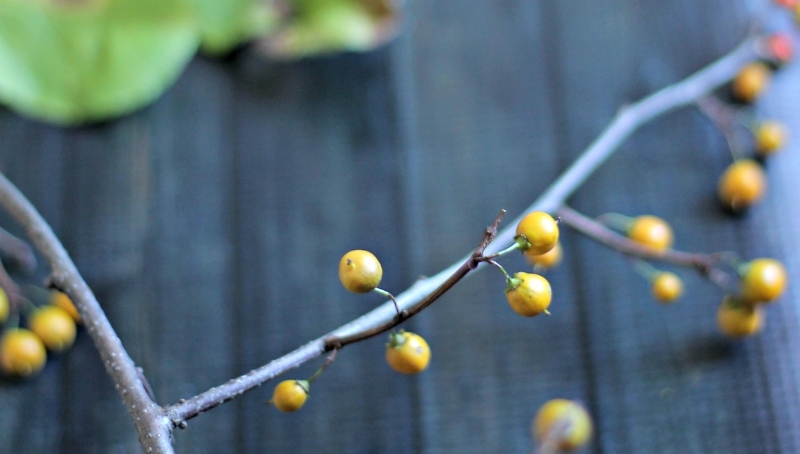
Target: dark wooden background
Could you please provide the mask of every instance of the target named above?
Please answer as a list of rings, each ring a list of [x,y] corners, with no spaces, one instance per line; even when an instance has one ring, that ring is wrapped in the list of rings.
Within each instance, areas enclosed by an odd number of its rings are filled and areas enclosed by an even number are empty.
[[[404,33],[391,45],[366,54],[348,54],[287,63],[265,61],[246,50],[225,61],[197,57],[172,89],[151,107],[107,124],[65,130],[0,111],[0,163],[49,220],[88,280],[135,361],[144,368],[160,403],[174,403],[258,366],[362,314],[383,299],[350,294],[340,287],[336,272],[339,256],[351,248],[369,248],[383,261],[385,289],[396,292],[458,260],[475,246],[483,228],[503,207],[516,217],[599,133],[620,106],[690,74],[737,45],[754,19],[764,16],[768,27],[790,27],[792,22],[762,1],[441,0],[408,2]],[[190,421],[188,429],[175,434],[180,453],[436,453],[533,452],[529,424],[538,406],[555,396],[583,400],[595,418],[597,433],[586,452],[743,453],[800,452],[800,368],[798,227],[798,140],[768,164],[770,189],[765,201],[741,219],[722,214],[715,201],[716,178],[731,159],[721,135],[696,109],[682,109],[643,127],[570,201],[589,216],[611,211],[664,216],[675,227],[677,248],[701,251],[736,250],[745,257],[771,256],[785,260],[795,285],[769,312],[765,330],[759,337],[732,342],[716,332],[715,314],[722,292],[689,271],[679,270],[688,288],[684,299],[666,308],[651,301],[647,284],[633,272],[626,259],[568,231],[564,234],[565,262],[549,275],[555,294],[551,317],[524,319],[511,312],[504,298],[502,277],[485,271],[465,281],[406,327],[427,337],[434,354],[428,371],[412,378],[393,373],[383,361],[383,337],[347,348],[314,387],[304,409],[288,416],[264,404],[271,397],[272,383]],[[70,352],[50,360],[41,377],[25,383],[0,382],[0,453],[123,453],[140,451],[133,426],[85,331]],[[792,65],[780,74],[756,110],[789,123],[800,139],[800,66]],[[321,359],[291,375],[306,378],[320,365]],[[512,271],[525,266],[517,256],[504,260]]]

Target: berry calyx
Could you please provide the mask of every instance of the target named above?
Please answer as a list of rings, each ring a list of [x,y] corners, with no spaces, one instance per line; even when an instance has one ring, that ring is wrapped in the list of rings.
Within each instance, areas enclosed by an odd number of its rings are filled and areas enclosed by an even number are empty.
[[[655,276],[652,281],[651,291],[654,298],[658,301],[664,303],[668,303],[672,302],[681,296],[683,291],[683,284],[681,279],[676,274],[669,272],[658,272]]]
[[[301,408],[305,403],[308,397],[310,385],[308,381],[304,380],[284,380],[278,384],[274,390],[271,402],[276,408],[283,412],[294,412]]]
[[[631,240],[658,250],[665,250],[671,247],[673,240],[673,233],[671,228],[667,222],[658,217],[650,215],[642,215],[633,219],[627,231],[627,237]]]
[[[342,284],[347,290],[356,293],[366,293],[376,289],[380,282],[382,277],[382,267],[375,255],[368,251],[362,250],[352,250],[345,254],[341,259],[339,265],[339,277]]]
[[[46,353],[45,346],[37,335],[27,329],[17,328],[6,331],[0,340],[0,366],[5,374],[21,377],[29,377],[39,372],[44,367],[46,360]]]
[[[753,62],[742,68],[732,82],[732,93],[738,100],[747,103],[751,103],[764,91],[769,82],[771,73],[769,69],[764,63],[758,62]]]
[[[77,323],[81,323],[81,318],[75,306],[69,296],[62,292],[53,290],[50,295],[50,303],[55,306],[59,307],[67,312],[73,319]]]
[[[756,128],[755,135],[755,151],[761,156],[765,156],[773,154],[781,148],[786,143],[787,132],[785,127],[780,122],[774,121],[764,121]]]
[[[506,297],[511,308],[520,315],[527,317],[532,317],[540,314],[543,312],[548,313],[547,309],[551,303],[552,295],[551,287],[548,281],[540,275],[531,273],[519,272],[509,279],[506,291]]]
[[[561,262],[563,255],[563,249],[559,241],[551,250],[543,254],[537,255],[533,255],[525,254],[526,261],[533,266],[548,269],[556,266]]]
[[[766,43],[766,49],[770,56],[777,65],[782,65],[789,62],[792,59],[794,51],[794,44],[790,36],[784,33],[776,33],[768,36]]]
[[[768,258],[759,258],[744,264],[739,268],[741,292],[741,296],[744,302],[749,303],[761,303],[770,302],[776,299],[782,294],[786,287],[788,278],[786,270],[782,263],[776,260]]]
[[[752,160],[746,159],[734,161],[723,173],[718,182],[718,195],[721,202],[727,207],[733,210],[740,210],[745,208],[760,200],[765,191],[766,185],[766,178],[763,169],[759,164]]]
[[[420,336],[410,332],[400,331],[390,333],[388,342],[386,348],[386,359],[391,368],[398,372],[405,374],[415,374],[421,372],[426,369],[430,361],[431,352],[428,343]]]
[[[64,310],[59,307],[51,305],[37,310],[30,316],[28,323],[30,330],[37,335],[48,349],[54,352],[60,352],[67,349],[73,344],[76,334],[76,327],[75,322],[71,316]]]
[[[544,212],[530,212],[517,224],[515,239],[519,245],[520,249],[527,255],[541,255],[551,250],[557,244],[559,236],[559,230],[557,222],[548,214]]]
[[[753,306],[745,304],[738,300],[731,297],[726,297],[723,301],[718,310],[717,317],[717,325],[721,332],[729,337],[738,338],[746,337],[758,333],[762,329],[764,316],[761,306]]]
[[[592,431],[592,421],[586,409],[578,403],[567,399],[554,399],[545,403],[539,410],[535,416],[532,429],[535,438],[542,444],[547,444],[560,451],[572,450],[585,445],[591,437]]]

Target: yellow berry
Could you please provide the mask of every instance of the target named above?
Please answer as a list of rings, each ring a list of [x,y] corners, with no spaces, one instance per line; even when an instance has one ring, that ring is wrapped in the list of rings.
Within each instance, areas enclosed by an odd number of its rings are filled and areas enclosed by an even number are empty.
[[[531,265],[546,268],[552,268],[559,264],[563,255],[563,250],[559,241],[550,251],[543,254],[537,255],[531,255],[525,254],[525,258]]]
[[[737,75],[732,83],[732,90],[735,97],[741,101],[749,103],[754,101],[764,90],[769,82],[771,74],[768,67],[764,63],[758,62],[753,62],[744,67]]]
[[[34,332],[42,341],[48,349],[54,352],[60,352],[68,348],[73,344],[76,334],[76,327],[75,322],[71,316],[64,310],[56,306],[51,305],[35,311],[31,316],[28,323],[30,330]]]
[[[658,301],[664,303],[672,302],[681,296],[683,291],[683,284],[681,278],[670,272],[659,272],[653,280],[651,289],[654,298]]]
[[[526,317],[532,317],[546,311],[550,304],[552,296],[551,287],[548,281],[543,277],[538,274],[519,272],[512,277],[506,290],[506,297],[510,305],[515,312]]]
[[[69,296],[62,292],[58,291],[52,291],[50,295],[50,303],[55,306],[59,307],[67,312],[73,319],[77,323],[81,323],[81,318],[77,310]]]
[[[765,121],[758,126],[755,133],[755,148],[757,153],[762,156],[770,155],[777,151],[783,146],[786,141],[787,132],[785,127],[780,122],[774,121]]]
[[[546,443],[555,448],[562,451],[575,449],[585,445],[591,437],[592,431],[592,421],[584,407],[578,403],[567,399],[554,399],[547,402],[539,409],[533,423],[533,429],[534,437],[542,444]]]
[[[788,278],[786,270],[782,263],[776,260],[768,258],[759,258],[751,261],[742,266],[740,270],[740,275],[741,295],[743,300],[748,303],[757,303],[770,302],[776,299],[782,294],[786,287]]]
[[[39,337],[27,329],[18,328],[6,331],[0,340],[0,366],[6,374],[23,377],[27,377],[36,374],[44,367],[46,360],[46,352],[45,347]]]
[[[376,257],[371,252],[363,250],[352,250],[345,254],[341,259],[339,265],[339,277],[341,282],[346,289],[355,293],[367,293],[378,287],[382,277],[382,268],[380,263]]]
[[[752,160],[744,159],[732,163],[724,172],[720,178],[718,184],[718,194],[721,202],[726,206],[735,210],[746,208],[759,200],[763,196],[766,186],[766,178],[763,170],[759,164]]]
[[[430,361],[431,352],[430,348],[425,339],[418,335],[410,332],[400,331],[389,334],[389,342],[386,348],[386,359],[390,366],[396,371],[405,374],[415,374],[421,372],[426,369]]]
[[[541,255],[551,250],[557,244],[559,236],[559,230],[557,222],[549,214],[542,212],[531,212],[524,217],[517,225],[515,239],[522,245],[521,250],[528,255]]]
[[[734,338],[740,338],[752,335],[757,333],[763,328],[763,312],[761,306],[750,306],[737,301],[727,296],[720,306],[717,315],[717,325],[722,333]]]
[[[309,391],[309,383],[305,380],[284,380],[277,385],[273,393],[272,404],[281,411],[286,412],[294,412],[301,408],[307,400]]]
[[[627,233],[628,238],[634,241],[658,250],[664,250],[671,247],[673,240],[673,233],[671,228],[667,222],[658,217],[650,215],[642,215],[633,219]]]

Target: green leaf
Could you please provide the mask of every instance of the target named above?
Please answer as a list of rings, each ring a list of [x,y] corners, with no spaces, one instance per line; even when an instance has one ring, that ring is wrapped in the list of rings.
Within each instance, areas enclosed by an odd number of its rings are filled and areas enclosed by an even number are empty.
[[[198,13],[202,38],[201,48],[204,52],[217,55],[230,51],[234,47],[255,37],[263,35],[273,29],[278,23],[279,15],[272,1],[266,0],[192,0]]]
[[[74,124],[105,119],[128,112],[150,103],[172,84],[196,51],[199,43],[199,34],[193,8],[183,0],[75,0],[59,2],[52,0],[0,0],[0,100],[21,113],[62,124]]]
[[[263,39],[261,49],[270,56],[285,58],[303,57],[315,54],[345,51],[367,51],[385,43],[395,35],[399,21],[399,13],[392,0],[292,0],[288,2],[292,9],[292,13],[280,28],[273,34]]]

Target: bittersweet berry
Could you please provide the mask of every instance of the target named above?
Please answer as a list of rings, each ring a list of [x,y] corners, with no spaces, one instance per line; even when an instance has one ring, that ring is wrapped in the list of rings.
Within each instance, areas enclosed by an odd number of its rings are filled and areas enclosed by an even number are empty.
[[[762,62],[753,62],[741,69],[732,82],[732,93],[738,100],[747,103],[751,103],[764,91],[768,84],[771,77],[771,73],[768,67]]]
[[[658,301],[664,303],[668,303],[672,302],[681,296],[683,291],[683,284],[681,278],[670,272],[659,272],[653,277],[651,289],[653,297]]]
[[[576,402],[565,399],[554,399],[545,403],[536,414],[532,427],[534,436],[541,444],[549,444],[551,449],[554,448],[560,451],[572,450],[584,446],[590,438],[592,433],[592,422],[590,416],[583,406]]]
[[[530,255],[526,254],[525,257],[528,262],[535,267],[539,267],[547,269],[557,266],[562,259],[563,251],[560,241],[549,251],[543,254],[537,255]]]
[[[760,200],[765,191],[766,185],[766,178],[763,169],[756,161],[746,159],[736,161],[729,166],[721,176],[718,182],[718,195],[721,202],[727,207],[733,210],[739,210],[747,207]]]
[[[283,412],[294,412],[301,408],[305,403],[308,397],[309,391],[309,382],[305,380],[284,380],[278,384],[274,390],[271,402],[276,408]]]
[[[40,338],[32,332],[26,329],[21,328],[17,328],[6,331],[0,340],[0,366],[5,374],[21,377],[29,377],[39,372],[44,366],[47,358],[45,347]]]
[[[356,293],[366,293],[376,289],[380,282],[382,277],[382,267],[375,255],[368,251],[362,250],[352,250],[345,254],[341,259],[339,265],[339,277],[342,284],[347,290]]]
[[[773,154],[785,145],[787,134],[786,129],[782,123],[775,121],[764,121],[757,126],[754,136],[755,146],[756,152],[761,156],[767,156]]]
[[[636,242],[658,250],[665,250],[670,248],[673,242],[673,233],[671,228],[667,222],[658,217],[650,215],[644,215],[634,218],[629,227],[627,233],[628,238]]]
[[[739,267],[741,296],[743,301],[747,303],[763,303],[770,302],[780,297],[786,287],[788,278],[786,270],[782,263],[776,260],[768,258],[759,258],[744,264]]]
[[[739,338],[750,336],[756,334],[762,329],[764,316],[761,306],[753,306],[745,304],[731,297],[726,297],[720,306],[717,313],[717,323],[718,327],[722,333],[730,337]]]
[[[33,312],[30,316],[28,324],[30,329],[38,336],[49,350],[53,352],[62,352],[72,345],[76,336],[76,327],[74,319],[64,310],[57,306],[49,305]]]
[[[544,312],[546,313],[551,302],[552,294],[551,287],[548,281],[540,275],[531,273],[517,272],[513,277],[508,280],[508,284],[506,290],[506,297],[509,304],[515,312],[526,317],[532,317]]]
[[[391,333],[386,348],[386,359],[391,368],[398,372],[405,374],[415,374],[421,372],[426,369],[430,361],[431,353],[430,348],[425,339],[418,335],[410,332],[401,331]]]
[[[551,250],[557,244],[559,236],[559,230],[557,222],[549,214],[542,212],[530,212],[517,224],[515,240],[520,244],[520,249],[527,255],[541,255]]]

